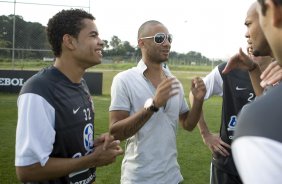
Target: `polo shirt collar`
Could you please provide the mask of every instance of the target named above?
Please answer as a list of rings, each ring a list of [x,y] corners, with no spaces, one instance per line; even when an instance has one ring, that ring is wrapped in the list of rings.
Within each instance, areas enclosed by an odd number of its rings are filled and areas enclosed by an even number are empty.
[[[137,66],[138,72],[143,75],[144,75],[144,73],[147,68],[147,67],[143,60],[142,59],[138,62]],[[168,64],[163,64],[163,65],[162,69],[166,76],[172,76],[172,75],[167,65]]]

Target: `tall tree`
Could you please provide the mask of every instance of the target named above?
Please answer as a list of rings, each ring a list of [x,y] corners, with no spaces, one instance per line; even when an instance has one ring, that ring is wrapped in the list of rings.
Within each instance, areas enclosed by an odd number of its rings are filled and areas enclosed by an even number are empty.
[[[107,40],[103,40],[104,44],[104,48],[108,49],[110,46],[109,47],[109,42]]]
[[[117,49],[118,47],[121,43],[121,40],[118,38],[119,37],[114,35],[111,40],[110,43],[110,47],[111,45],[113,49]]]

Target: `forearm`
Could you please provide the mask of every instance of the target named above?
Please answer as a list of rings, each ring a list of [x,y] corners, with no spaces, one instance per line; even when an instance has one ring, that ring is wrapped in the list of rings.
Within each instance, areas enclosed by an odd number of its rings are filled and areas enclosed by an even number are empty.
[[[132,136],[138,132],[151,117],[152,116],[154,112],[145,110],[146,109],[143,109],[133,115],[129,116],[128,117],[115,122],[112,122],[110,128],[110,134],[114,136],[116,140],[124,140]]]
[[[28,166],[24,166],[16,167],[16,172],[18,177],[20,181],[24,182],[37,181],[41,181],[53,179],[68,175],[69,174],[73,172],[89,168],[91,167],[90,165],[89,158],[88,160],[86,155],[85,157],[75,158],[49,158],[45,166],[41,166],[40,163],[36,163],[32,165]]]
[[[263,92],[263,88],[260,86],[261,78],[260,80],[261,71],[259,67],[259,66],[256,65],[255,69],[254,69],[250,71],[249,70],[249,75],[251,80],[254,91],[256,95],[256,96],[260,96]]]
[[[202,110],[199,121],[197,125],[199,130],[202,137],[206,137],[204,136],[210,132],[206,123],[205,119],[204,118],[204,114]]]
[[[196,126],[200,118],[202,110],[203,102],[203,100],[193,100],[193,104],[191,109],[187,115],[187,116],[184,120],[182,124],[183,124],[183,128],[189,131],[192,131]]]

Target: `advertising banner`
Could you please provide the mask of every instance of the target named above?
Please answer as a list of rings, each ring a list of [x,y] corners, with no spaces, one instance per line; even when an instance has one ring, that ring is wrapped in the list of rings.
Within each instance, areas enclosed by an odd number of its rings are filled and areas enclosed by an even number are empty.
[[[33,71],[15,70],[0,70],[0,92],[2,92],[19,93],[21,88],[23,85],[27,80],[29,78],[32,76],[37,73],[37,71]],[[86,72],[83,78],[84,78],[89,88],[89,90],[92,95],[102,95],[102,82],[103,76],[102,72]]]

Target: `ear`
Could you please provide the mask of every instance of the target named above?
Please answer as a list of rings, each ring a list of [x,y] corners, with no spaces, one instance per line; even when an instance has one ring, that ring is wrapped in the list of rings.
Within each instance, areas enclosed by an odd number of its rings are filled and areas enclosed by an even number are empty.
[[[63,45],[67,48],[71,50],[75,49],[76,45],[76,41],[74,37],[68,34],[65,34],[63,37],[63,41],[62,45]]]
[[[268,6],[268,9],[272,11],[268,12],[270,13],[272,18],[271,22],[274,27],[282,27],[282,6],[278,5],[275,1],[274,3],[275,0],[266,0],[266,6]]]
[[[144,44],[143,40],[139,39],[138,40],[138,47],[141,48]]]

